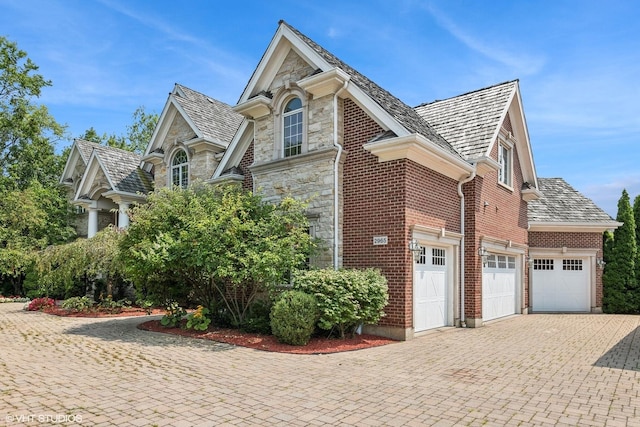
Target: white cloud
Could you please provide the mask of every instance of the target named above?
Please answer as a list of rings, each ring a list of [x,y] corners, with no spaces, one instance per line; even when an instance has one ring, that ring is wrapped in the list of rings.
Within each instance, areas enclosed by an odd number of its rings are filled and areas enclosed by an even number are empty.
[[[438,24],[456,39],[465,45],[469,49],[482,55],[489,59],[513,70],[514,74],[520,76],[536,74],[545,65],[545,58],[541,55],[532,55],[507,49],[499,44],[505,40],[497,41],[482,40],[482,38],[467,31],[456,23],[432,4],[429,4],[424,7],[435,19]]]

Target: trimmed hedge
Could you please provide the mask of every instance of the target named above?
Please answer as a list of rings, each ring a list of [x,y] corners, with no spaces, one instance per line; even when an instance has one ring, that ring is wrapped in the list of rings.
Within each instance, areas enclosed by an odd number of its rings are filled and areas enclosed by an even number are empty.
[[[373,269],[360,270],[350,269],[335,270],[329,269],[321,270],[300,271],[294,276],[293,288],[315,296],[318,301],[320,316],[318,323],[319,327],[326,330],[336,330],[343,339],[348,331],[352,336],[360,324],[376,324],[384,314],[383,310],[388,301],[388,290],[386,278],[377,270]]]
[[[283,292],[280,297],[273,306],[270,314],[272,333],[281,342],[293,345],[306,345],[314,331],[316,322],[318,318],[318,305],[315,297],[300,291],[291,290]]]

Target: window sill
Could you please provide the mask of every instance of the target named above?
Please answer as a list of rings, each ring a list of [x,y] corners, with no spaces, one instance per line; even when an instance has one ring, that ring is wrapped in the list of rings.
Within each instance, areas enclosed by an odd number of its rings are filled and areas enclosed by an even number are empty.
[[[513,193],[514,192],[514,188],[511,186],[502,182],[498,181],[498,185],[509,191]]]
[[[334,147],[333,147],[312,151],[289,157],[276,159],[271,161],[255,164],[249,167],[252,173],[257,173],[268,170],[272,171],[275,170],[284,170],[289,168],[292,166],[308,163],[320,159],[334,157],[337,149]]]

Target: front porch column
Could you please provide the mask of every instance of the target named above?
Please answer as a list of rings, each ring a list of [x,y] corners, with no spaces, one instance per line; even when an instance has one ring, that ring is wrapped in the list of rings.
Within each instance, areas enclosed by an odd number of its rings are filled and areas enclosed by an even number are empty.
[[[98,209],[93,207],[87,207],[88,215],[88,224],[87,237],[90,238],[96,235],[98,231]]]
[[[119,206],[118,227],[123,228],[127,228],[129,225],[129,220],[128,211],[130,204],[127,202],[121,202],[120,201]]]

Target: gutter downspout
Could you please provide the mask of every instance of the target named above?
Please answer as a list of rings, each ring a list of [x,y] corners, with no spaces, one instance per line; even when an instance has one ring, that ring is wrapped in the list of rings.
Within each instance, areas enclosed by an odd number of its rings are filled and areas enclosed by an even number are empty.
[[[336,271],[339,267],[339,258],[338,254],[339,248],[339,177],[339,168],[340,160],[342,155],[343,149],[339,142],[338,127],[338,97],[347,87],[350,80],[346,80],[341,88],[334,94],[333,103],[333,145],[338,149],[334,163],[334,222],[333,267]]]
[[[473,163],[474,168],[470,175],[466,178],[463,179],[458,182],[458,194],[461,202],[460,211],[460,227],[462,238],[461,237],[460,254],[460,327],[466,327],[465,316],[465,260],[465,199],[462,187],[465,183],[469,182],[475,178],[477,173],[477,169]]]

